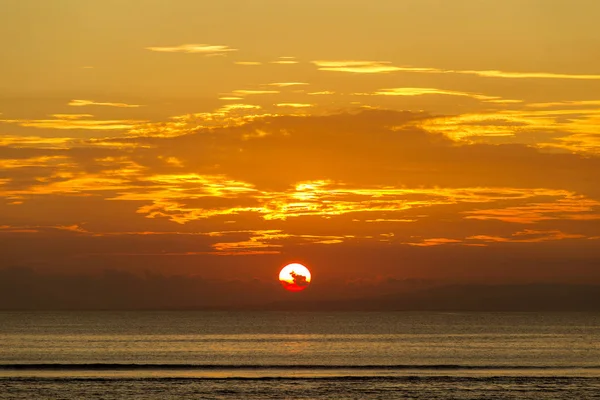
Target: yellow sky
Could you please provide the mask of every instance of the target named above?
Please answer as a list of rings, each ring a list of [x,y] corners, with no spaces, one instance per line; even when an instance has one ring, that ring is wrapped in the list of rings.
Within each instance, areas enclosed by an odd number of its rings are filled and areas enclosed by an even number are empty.
[[[593,0],[401,0],[289,0],[127,0],[5,0],[0,15],[0,235],[8,265],[86,271],[109,268],[266,279],[284,262],[301,261],[334,280],[385,276],[435,279],[548,280],[598,279],[600,224],[600,37],[597,33],[600,2]]]

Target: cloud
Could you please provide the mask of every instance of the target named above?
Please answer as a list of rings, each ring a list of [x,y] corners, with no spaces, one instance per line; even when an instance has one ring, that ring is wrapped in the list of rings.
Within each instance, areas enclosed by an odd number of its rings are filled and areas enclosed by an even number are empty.
[[[242,95],[240,96],[251,95],[272,94],[277,94],[281,92],[274,90],[234,90],[232,93],[236,95]]]
[[[420,127],[438,119],[423,113],[401,113],[379,110],[369,110],[354,114],[295,117],[255,116],[261,106],[249,104],[228,104],[218,111],[224,117],[240,111],[253,113],[252,119],[237,127],[212,128],[210,136],[201,130],[189,133],[199,118],[217,118],[217,112],[206,116],[184,116],[173,120],[173,124],[191,123],[179,133],[180,138],[130,139],[136,146],[149,147],[136,157],[147,154],[140,162],[146,163],[151,153],[176,157],[189,168],[187,172],[199,175],[218,175],[237,176],[237,180],[259,184],[268,171],[276,170],[278,165],[286,165],[285,169],[279,172],[276,179],[280,187],[295,187],[300,182],[328,182],[327,186],[334,190],[338,181],[353,189],[359,190],[363,184],[374,186],[374,191],[398,181],[397,169],[411,171],[402,175],[402,183],[408,189],[421,185],[431,185],[439,187],[490,187],[509,188],[515,184],[514,173],[530,182],[523,189],[534,191],[539,188],[552,188],[555,181],[539,170],[555,170],[563,158],[574,164],[569,170],[569,179],[562,180],[560,185],[569,193],[591,188],[583,179],[591,179],[596,160],[557,154],[548,154],[520,145],[489,145],[464,143],[460,145],[443,134],[432,133]],[[296,164],[285,162],[292,159],[304,160]],[[245,163],[254,160],[252,168],[246,168]],[[257,137],[256,141],[246,139],[253,136]],[[215,164],[219,166],[216,174],[214,168]],[[502,170],[493,164],[503,165]],[[209,153],[201,149],[212,149]],[[530,168],[533,164],[541,168]],[[511,163],[504,162],[510,157]],[[161,151],[152,149],[170,149]],[[212,172],[208,174],[211,164]]]
[[[477,210],[473,211],[466,211],[467,219],[484,220],[497,220],[510,223],[531,224],[542,221],[567,219],[578,220],[600,220],[600,202],[595,200],[585,198],[569,193],[566,197],[553,202],[547,202],[541,203],[535,202],[527,205],[502,208]]]
[[[563,79],[586,80],[600,80],[600,75],[590,74],[565,74],[559,73],[537,72],[513,72],[494,70],[477,70],[451,71],[447,71],[453,73],[475,75],[483,77],[516,79]]]
[[[332,91],[320,91],[316,92],[306,93],[309,95],[332,95],[336,93]]]
[[[374,61],[355,61],[347,60],[345,61],[313,61],[312,63],[316,65],[319,70],[326,71],[357,73],[385,73],[394,72],[402,70],[401,68],[393,66],[388,62]]]
[[[105,102],[97,102],[90,100],[71,100],[67,105],[76,107],[91,106],[105,106],[109,107],[130,108],[135,108],[142,107],[142,105],[130,104],[123,103]]]
[[[94,130],[98,131],[111,130],[126,130],[131,129],[138,125],[147,122],[142,120],[94,120],[84,119],[81,115],[76,118],[72,116],[57,118],[62,115],[57,114],[55,119],[31,120],[24,119],[18,120],[0,120],[0,123],[7,123],[14,124],[25,127],[30,127],[44,129],[75,130]]]
[[[229,52],[234,52],[238,50],[228,46],[220,45],[196,44],[184,44],[176,46],[154,47],[147,47],[146,49],[151,51],[160,52],[176,53],[177,52],[183,53],[198,54],[202,54],[208,56],[223,55]]]
[[[234,110],[256,110],[261,108],[261,107],[257,105],[245,104],[230,104],[224,106],[217,110],[217,112],[228,112]]]
[[[259,231],[229,231],[213,233],[209,235],[219,237],[220,241],[211,246],[216,250],[210,254],[222,256],[235,256],[275,254],[280,254],[284,246],[292,243],[304,245],[312,244],[329,245],[342,243],[346,238],[342,236],[296,235],[288,234],[284,233],[280,230],[261,230]],[[248,236],[240,238],[240,234]],[[223,241],[230,237],[229,241]]]
[[[76,224],[68,226],[64,226],[60,225],[56,226],[16,226],[4,225],[0,226],[0,232],[17,233],[40,233],[46,231],[66,231],[80,233],[87,233],[89,232]]]
[[[539,243],[553,241],[559,241],[567,239],[588,239],[587,235],[565,233],[559,230],[550,230],[546,231],[528,229],[516,232],[508,236],[480,235],[469,236],[463,239],[435,238],[427,239],[417,242],[411,242],[405,243],[411,246],[424,247],[451,245],[480,246],[484,247],[490,244],[505,243]]]
[[[369,220],[365,220],[365,222],[370,223],[386,223],[409,222],[414,222],[418,220],[412,219],[393,219],[377,218],[379,219]]]
[[[255,119],[267,116],[269,113],[259,112],[263,107],[255,104],[235,103],[224,105],[211,112],[188,114],[170,117],[170,121],[139,124],[131,128],[128,132],[130,136],[141,137],[171,137],[187,135],[194,129],[214,127],[221,127],[239,125],[246,123]],[[243,97],[231,96],[225,96],[224,99],[234,101],[243,100]],[[114,139],[103,143],[110,145],[118,142]],[[137,146],[135,143],[131,145]]]
[[[585,235],[577,234],[570,234],[562,232],[558,230],[545,231],[533,230],[529,229],[517,232],[508,237],[504,237],[484,235],[479,235],[468,237],[465,239],[485,242],[498,243],[535,243],[568,239],[578,239],[585,238]]]
[[[272,64],[289,65],[297,64],[299,63],[296,59],[295,57],[280,57],[278,58],[280,59],[269,62]]]
[[[272,243],[273,240],[282,239],[290,236],[276,230],[264,231],[248,232],[250,235],[248,239],[241,241],[219,242],[214,244],[215,254],[226,256],[229,255],[247,255],[270,254],[279,254],[282,244]],[[238,232],[230,232],[233,233],[240,233]]]
[[[313,104],[303,103],[280,103],[276,104],[277,107],[281,107],[300,108],[308,108],[313,106]]]
[[[351,60],[329,61],[311,61],[319,70],[326,71],[344,72],[353,73],[379,73],[402,72],[416,73],[437,74],[454,74],[473,75],[481,77],[490,78],[521,79],[561,79],[584,80],[600,80],[600,75],[594,74],[577,74],[542,72],[519,72],[495,70],[457,70],[427,67],[395,66],[387,61],[361,61]]]
[[[470,97],[478,100],[487,101],[497,101],[502,98],[495,96],[490,96],[466,92],[431,88],[392,88],[388,89],[382,89],[371,94],[373,95],[390,96],[410,96],[433,95],[444,95],[457,96]]]
[[[237,61],[233,63],[239,65],[253,66],[262,65],[262,62],[252,61]]]
[[[452,244],[457,244],[462,242],[461,240],[446,238],[432,238],[428,239],[425,239],[420,242],[411,242],[405,243],[411,246],[425,247],[438,246]]]
[[[93,118],[94,116],[90,114],[52,114],[51,116],[57,119],[65,119],[67,120],[72,119],[74,120],[88,118]]]
[[[576,101],[566,101],[554,102],[534,103],[530,103],[526,104],[527,107],[536,108],[552,108],[559,107],[557,108],[572,107],[584,107],[588,106],[594,108],[600,105],[600,100],[578,100]]]
[[[276,83],[270,83],[269,86],[286,87],[295,86],[299,86],[308,85],[308,83],[300,82],[278,82]]]
[[[16,159],[0,159],[0,169],[13,169],[17,168],[40,167],[45,167],[57,164],[60,164],[69,159],[69,158],[63,155],[58,156],[42,156],[26,158]]]
[[[240,181],[232,181],[223,176],[214,176],[189,174],[157,176],[146,178],[154,183],[155,190],[148,193],[124,192],[112,200],[152,200],[153,204],[139,208],[138,212],[150,218],[162,217],[181,224],[185,224],[196,220],[212,218],[218,216],[230,216],[255,214],[266,220],[284,220],[309,216],[322,217],[333,217],[360,213],[376,215],[396,213],[403,214],[412,209],[422,209],[435,206],[458,204],[493,204],[500,201],[526,201],[543,196],[558,198],[558,203],[550,203],[560,208],[563,196],[573,196],[573,193],[540,189],[482,188],[432,189],[393,189],[386,186],[365,188],[346,186],[327,181],[312,181],[298,183],[294,189],[281,192],[259,190],[256,186]],[[232,207],[222,207],[211,210],[184,206],[191,200],[205,197],[224,198],[255,198],[256,200],[245,206],[240,203]],[[589,215],[591,208],[569,209],[572,214],[564,214],[568,211],[563,209],[554,219],[584,219],[577,215]],[[507,214],[513,218],[519,218],[519,213]],[[385,221],[388,219],[379,218],[366,221]],[[391,219],[387,218],[393,221],[408,221],[405,219]],[[177,191],[168,191],[172,187],[177,187]],[[267,135],[258,135],[257,138],[263,138]],[[467,218],[476,219],[469,214]],[[408,220],[416,221],[420,218]]]
[[[0,233],[8,232],[9,233],[37,233],[40,231],[39,230],[32,228],[14,227],[6,225],[2,225],[1,227],[0,225]]]
[[[50,137],[30,136],[0,135],[0,146],[9,146],[22,148],[23,147],[50,148],[48,149],[65,148],[69,148],[73,146],[74,139],[66,137]]]
[[[545,144],[548,147],[553,147],[559,149],[565,149],[572,152],[576,152],[585,153],[596,156],[600,155],[600,138],[597,134],[589,132],[591,133],[586,133],[567,135],[563,135],[553,142]],[[589,127],[593,129],[594,125]],[[544,143],[539,144],[544,146]]]
[[[456,140],[489,142],[498,144],[497,138],[504,138],[503,143],[521,143],[539,148],[593,154],[600,154],[600,143],[595,132],[600,128],[597,109],[591,108],[580,109],[562,108],[561,109],[511,110],[492,110],[485,112],[440,117],[424,121],[423,128],[431,131],[443,133]]]

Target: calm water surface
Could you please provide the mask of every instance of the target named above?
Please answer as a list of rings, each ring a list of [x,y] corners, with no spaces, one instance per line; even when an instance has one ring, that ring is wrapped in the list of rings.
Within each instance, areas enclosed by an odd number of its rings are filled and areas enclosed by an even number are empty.
[[[234,399],[294,398],[377,399],[403,398],[423,399],[600,399],[600,314],[472,313],[312,313],[277,312],[255,313],[201,312],[103,312],[67,313],[1,312],[0,317],[0,399],[17,398],[67,399],[93,398],[114,399],[134,398],[145,399],[193,398]]]

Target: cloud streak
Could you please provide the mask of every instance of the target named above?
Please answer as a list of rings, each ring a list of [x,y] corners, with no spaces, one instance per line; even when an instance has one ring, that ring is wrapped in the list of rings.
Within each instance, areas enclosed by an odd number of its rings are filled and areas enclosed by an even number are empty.
[[[239,65],[253,66],[256,66],[264,64],[262,62],[254,61],[237,61],[233,63]]]
[[[400,71],[403,69],[402,68],[393,66],[390,62],[372,61],[356,61],[352,60],[332,61],[328,61],[321,60],[311,62],[317,66],[319,70],[325,71],[342,72],[362,74],[386,73]]]
[[[16,124],[23,127],[28,127],[44,129],[73,130],[93,130],[100,131],[123,130],[128,130],[133,128],[139,124],[146,122],[141,120],[94,120],[74,118],[69,117],[61,119],[59,118],[54,119],[34,120],[0,120],[0,123],[7,123]]]
[[[483,95],[481,94],[471,93],[459,91],[430,88],[391,88],[387,89],[382,89],[369,95],[394,96],[410,96],[433,95],[444,95],[455,96],[470,97],[478,100],[487,101],[496,101],[502,98],[499,97]]]
[[[142,107],[142,105],[122,103],[116,102],[98,102],[90,100],[83,100],[77,99],[69,101],[68,105],[74,107],[95,106],[115,107],[119,108],[137,108]]]
[[[227,53],[237,51],[237,49],[232,48],[228,46],[222,45],[196,44],[184,44],[180,45],[174,46],[169,46],[147,47],[146,49],[154,52],[177,53],[197,54],[201,54],[207,56],[223,55]]]
[[[311,62],[320,70],[327,71],[354,73],[381,73],[402,72],[415,73],[438,74],[460,74],[473,75],[481,77],[490,78],[519,79],[560,79],[583,80],[600,80],[600,75],[596,74],[578,74],[543,72],[521,72],[494,70],[461,70],[445,69],[426,67],[396,66],[388,61],[364,61],[348,60],[332,61],[319,60]]]
[[[308,83],[300,82],[275,82],[277,83],[272,83],[268,84],[269,86],[284,87],[301,86],[308,85]]]
[[[276,106],[279,107],[299,108],[308,108],[313,107],[313,104],[305,103],[277,103]]]
[[[261,89],[253,90],[249,90],[241,89],[239,90],[234,90],[232,93],[236,95],[242,95],[240,96],[251,95],[274,94],[276,94],[280,93],[279,91],[275,90],[259,90]]]
[[[538,72],[516,72],[493,70],[468,70],[460,71],[448,70],[443,73],[453,73],[475,75],[483,77],[495,78],[518,79],[559,79],[582,80],[600,80],[600,75],[596,74],[568,74],[560,73]]]

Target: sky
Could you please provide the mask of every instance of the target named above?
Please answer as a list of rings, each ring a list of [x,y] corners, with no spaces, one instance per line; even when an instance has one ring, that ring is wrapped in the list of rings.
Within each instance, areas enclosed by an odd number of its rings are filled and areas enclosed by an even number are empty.
[[[81,278],[108,304],[115,288],[139,285],[186,293],[177,306],[288,299],[276,282],[280,268],[290,262],[303,262],[313,273],[312,289],[293,295],[313,300],[365,296],[439,284],[600,284],[600,36],[597,31],[600,2],[593,0],[301,0],[52,0],[3,0],[0,15],[0,242],[3,289],[36,285],[29,301],[44,289],[75,294]]]

